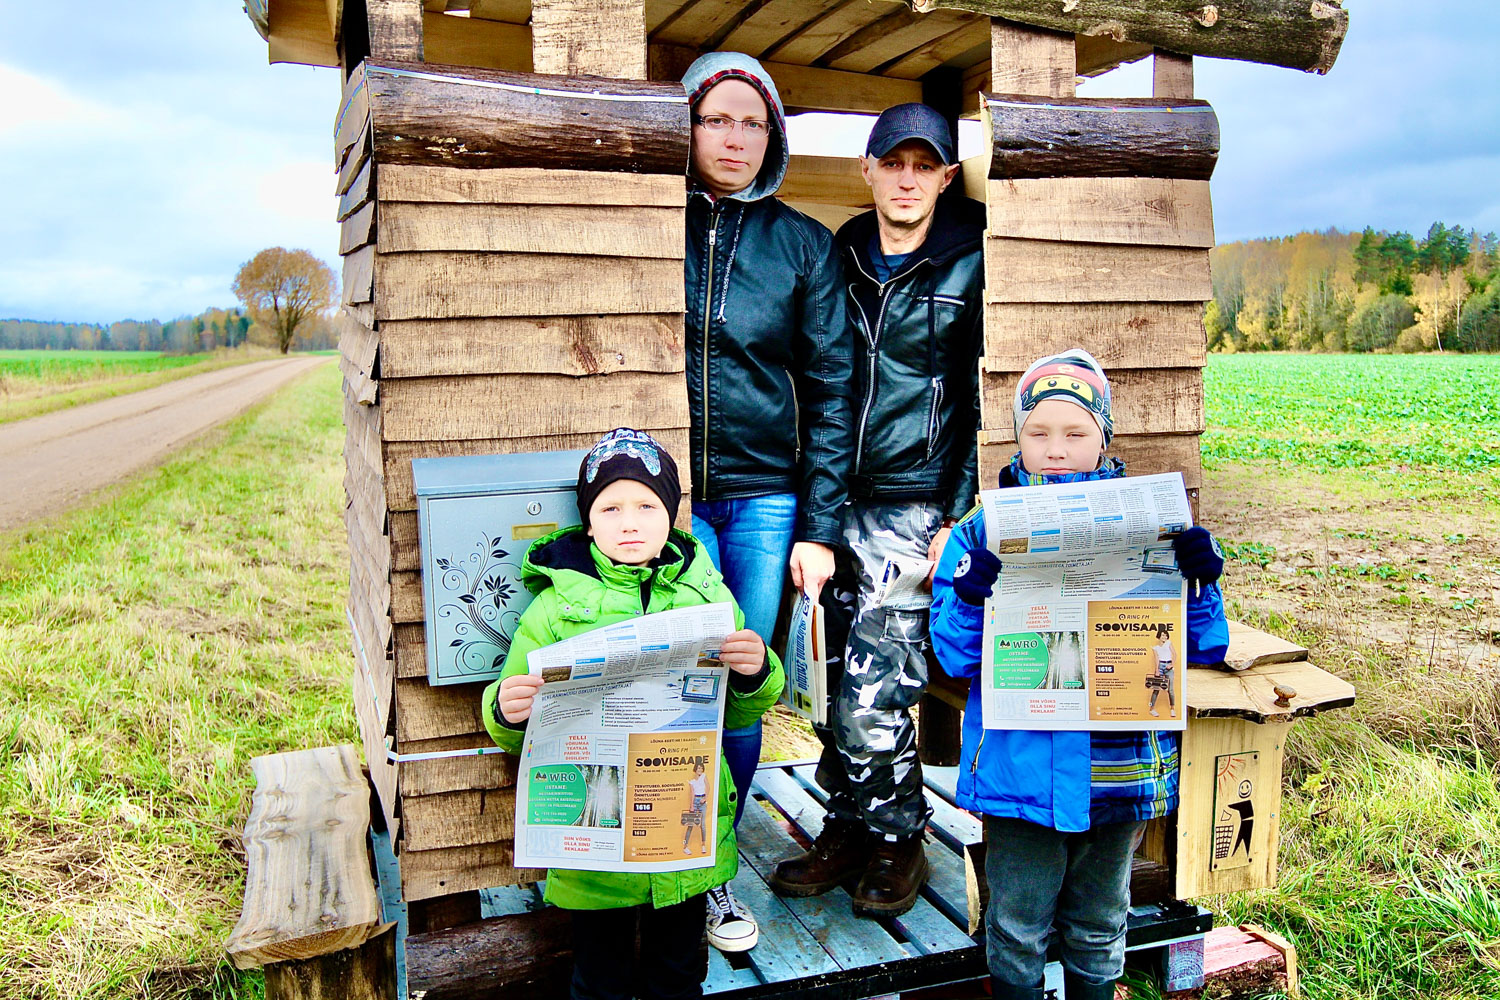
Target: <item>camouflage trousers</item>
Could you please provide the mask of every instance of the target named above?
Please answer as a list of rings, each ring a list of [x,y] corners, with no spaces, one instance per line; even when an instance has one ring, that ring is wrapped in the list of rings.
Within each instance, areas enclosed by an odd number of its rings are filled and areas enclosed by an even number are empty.
[[[928,619],[931,596],[925,589],[881,605],[878,591],[885,559],[909,561],[926,560],[929,544],[941,526],[942,510],[936,505],[920,503],[876,503],[855,501],[845,507],[842,530],[848,551],[840,551],[836,573],[823,590],[829,688],[832,693],[828,728],[814,727],[824,747],[815,777],[829,794],[828,813],[844,820],[864,822],[870,830],[889,836],[909,836],[923,832],[931,812],[924,797],[911,709],[927,688]]]

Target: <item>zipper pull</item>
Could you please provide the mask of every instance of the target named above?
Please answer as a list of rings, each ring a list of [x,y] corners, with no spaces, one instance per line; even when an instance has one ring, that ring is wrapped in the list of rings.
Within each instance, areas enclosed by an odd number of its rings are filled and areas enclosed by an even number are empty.
[[[711,250],[715,246],[716,240],[716,223],[715,225],[711,227],[708,233],[708,246]],[[715,219],[715,224],[717,220]]]

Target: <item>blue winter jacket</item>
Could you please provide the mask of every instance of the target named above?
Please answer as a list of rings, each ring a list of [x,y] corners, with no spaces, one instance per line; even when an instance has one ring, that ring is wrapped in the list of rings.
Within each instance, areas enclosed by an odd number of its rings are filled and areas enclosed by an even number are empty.
[[[1096,733],[1072,731],[984,730],[978,677],[984,609],[961,601],[952,588],[953,572],[966,550],[987,545],[982,508],[976,508],[957,524],[945,546],[934,577],[930,637],[942,668],[952,676],[973,678],[964,716],[957,800],[961,807],[987,815],[1016,818],[1065,832],[1085,831],[1095,824],[1153,819],[1169,814],[1177,805],[1180,736],[1177,732],[1157,731]],[[1227,626],[1217,584],[1188,595],[1189,662],[1222,661],[1227,645]],[[1098,471],[1068,479],[1106,479],[1124,475],[1123,465],[1113,460]],[[1019,485],[1026,477],[1016,462],[1002,473],[1000,486]]]

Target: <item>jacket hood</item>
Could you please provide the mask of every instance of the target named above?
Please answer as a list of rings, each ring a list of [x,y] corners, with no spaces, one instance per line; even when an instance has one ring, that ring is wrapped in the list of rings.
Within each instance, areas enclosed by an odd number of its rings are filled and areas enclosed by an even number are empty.
[[[708,575],[716,573],[705,549],[690,534],[675,528],[671,530],[662,554],[645,566],[632,566],[615,563],[598,551],[584,527],[576,525],[560,529],[537,540],[528,551],[522,565],[522,582],[534,595],[552,586],[566,590],[635,586],[656,576],[661,579],[675,580],[698,589],[711,582]]]
[[[704,94],[723,79],[742,79],[754,86],[766,101],[772,117],[773,131],[768,141],[765,159],[755,180],[743,190],[724,197],[733,200],[751,202],[773,195],[779,188],[787,172],[790,154],[786,139],[786,126],[784,106],[772,79],[757,60],[745,54],[733,52],[713,52],[701,56],[690,65],[682,81],[690,103],[694,109]]]
[[[925,241],[908,259],[901,269],[902,274],[923,260],[930,260],[940,266],[959,254],[970,252],[981,244],[987,223],[985,206],[976,200],[965,197],[940,197]],[[877,211],[871,210],[854,217],[841,226],[835,237],[841,252],[855,254],[869,274],[869,247],[878,230]]]

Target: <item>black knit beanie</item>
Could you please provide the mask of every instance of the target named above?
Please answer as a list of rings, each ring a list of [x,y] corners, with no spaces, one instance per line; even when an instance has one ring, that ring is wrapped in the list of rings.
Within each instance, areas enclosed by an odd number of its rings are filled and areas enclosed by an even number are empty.
[[[605,434],[584,458],[580,466],[577,484],[577,500],[581,521],[586,528],[589,524],[589,512],[595,499],[609,484],[618,480],[634,480],[647,486],[661,498],[671,519],[675,519],[681,496],[680,482],[676,463],[668,452],[646,432],[627,428],[618,428]]]

